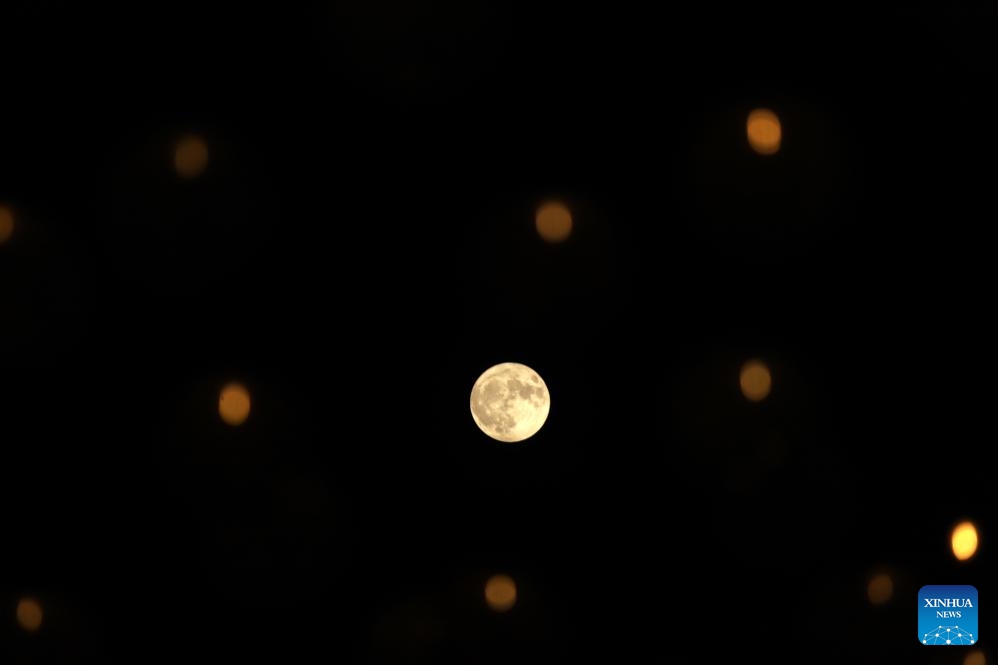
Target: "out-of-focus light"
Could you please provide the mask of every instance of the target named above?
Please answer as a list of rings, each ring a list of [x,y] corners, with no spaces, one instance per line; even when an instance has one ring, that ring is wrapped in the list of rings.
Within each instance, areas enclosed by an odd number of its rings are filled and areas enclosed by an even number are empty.
[[[554,244],[564,242],[572,233],[573,221],[570,210],[562,202],[552,201],[543,204],[538,208],[535,217],[536,229],[541,238],[547,242]]]
[[[0,244],[6,242],[13,235],[15,224],[13,212],[6,206],[0,205]]]
[[[517,598],[517,589],[514,581],[510,576],[503,574],[498,574],[489,578],[485,586],[485,596],[486,602],[491,609],[498,612],[505,612],[511,609],[515,605]]]
[[[755,109],[749,113],[746,126],[748,141],[753,150],[762,155],[772,155],[779,151],[781,145],[782,131],[780,120],[774,112],[768,109]]]
[[[978,548],[978,533],[975,526],[972,522],[966,521],[960,523],[953,529],[951,537],[951,545],[954,556],[959,560],[964,561],[969,559],[974,556]]]
[[[39,602],[33,598],[27,597],[19,600],[16,610],[16,615],[17,621],[21,628],[29,632],[36,632],[40,629],[43,619],[43,611]]]
[[[761,360],[749,360],[742,366],[739,378],[740,387],[744,396],[750,401],[759,402],[765,399],[770,393],[772,385],[772,377],[769,369]]]
[[[177,143],[174,153],[174,166],[179,176],[186,179],[192,179],[202,174],[206,168],[209,157],[207,145],[199,136],[185,136]]]
[[[251,399],[248,391],[241,383],[233,382],[226,385],[220,392],[218,405],[219,413],[224,422],[233,426],[238,426],[245,422],[249,416],[251,407]]]
[[[966,654],[962,665],[986,665],[986,658],[982,650],[973,650]]]
[[[867,588],[867,593],[870,603],[874,605],[882,605],[888,602],[892,598],[894,585],[891,576],[886,573],[878,573],[869,580]]]

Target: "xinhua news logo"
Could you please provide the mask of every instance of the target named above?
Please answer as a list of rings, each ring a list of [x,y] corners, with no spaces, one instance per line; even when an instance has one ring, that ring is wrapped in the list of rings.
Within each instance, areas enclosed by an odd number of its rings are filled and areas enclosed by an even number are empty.
[[[926,585],[919,592],[918,633],[920,643],[924,645],[959,646],[974,645],[978,640],[978,592],[975,587],[967,585]]]

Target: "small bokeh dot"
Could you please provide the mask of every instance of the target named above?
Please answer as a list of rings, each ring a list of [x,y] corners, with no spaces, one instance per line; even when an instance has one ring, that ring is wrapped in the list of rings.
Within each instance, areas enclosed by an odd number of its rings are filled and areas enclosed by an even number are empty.
[[[251,407],[251,400],[249,390],[239,382],[232,382],[223,387],[219,395],[218,408],[220,416],[225,423],[234,426],[242,425],[249,418]]]
[[[745,398],[753,402],[761,402],[770,394],[772,386],[772,377],[769,369],[765,363],[760,360],[748,360],[742,367],[739,376],[739,385]]]
[[[28,632],[37,632],[41,627],[43,620],[43,610],[41,605],[38,600],[30,597],[26,597],[19,600],[16,610],[16,616],[18,624],[24,630]]]
[[[971,559],[977,552],[979,541],[979,535],[976,527],[971,521],[963,521],[954,528],[951,537],[951,547],[954,555],[958,560],[963,561]]]
[[[779,119],[773,111],[764,108],[754,110],[749,114],[746,125],[747,138],[752,149],[760,155],[772,155],[779,151],[782,139],[782,127]]]
[[[178,141],[174,151],[174,166],[178,175],[185,179],[193,179],[202,174],[206,169],[209,158],[208,148],[204,140],[198,136],[185,136]]]
[[[564,242],[571,234],[573,226],[573,220],[571,212],[565,204],[557,201],[549,201],[538,207],[535,217],[535,226],[540,237],[547,242],[553,244]]]
[[[893,581],[890,575],[886,573],[879,573],[872,576],[869,581],[867,587],[867,595],[871,604],[876,605],[882,605],[888,602],[892,598],[894,589]]]
[[[987,665],[985,655],[982,650],[975,649],[966,654],[963,661],[963,665]]]
[[[8,241],[14,233],[15,225],[15,221],[13,211],[8,207],[4,205],[0,205],[0,245]]]
[[[489,578],[485,586],[485,596],[486,602],[491,609],[498,612],[505,612],[510,610],[515,605],[517,598],[517,590],[515,582],[510,576],[503,574],[498,574]]]

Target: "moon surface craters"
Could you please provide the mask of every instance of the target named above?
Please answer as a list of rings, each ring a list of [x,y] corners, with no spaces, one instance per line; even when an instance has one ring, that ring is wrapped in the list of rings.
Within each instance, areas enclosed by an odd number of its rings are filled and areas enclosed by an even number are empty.
[[[543,404],[539,396],[542,392],[539,388],[528,385],[517,379],[503,380],[496,378],[481,386],[476,395],[479,417],[484,425],[491,428],[498,433],[505,434],[516,427],[517,422],[514,416],[517,397],[528,401],[537,408]]]
[[[538,374],[528,367],[514,363],[503,363],[492,368],[484,373],[475,384],[471,398],[471,411],[479,427],[491,437],[503,441],[520,441],[530,437],[540,429],[547,417],[549,406],[549,394],[545,384]]]

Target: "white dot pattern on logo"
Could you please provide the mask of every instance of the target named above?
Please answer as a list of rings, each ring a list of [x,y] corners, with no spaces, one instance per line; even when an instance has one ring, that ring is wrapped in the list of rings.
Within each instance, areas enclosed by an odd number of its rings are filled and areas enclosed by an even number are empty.
[[[965,633],[957,626],[939,626],[934,633],[930,632],[923,635],[922,643],[936,645],[942,644],[951,645],[973,645],[975,641],[972,633]]]

